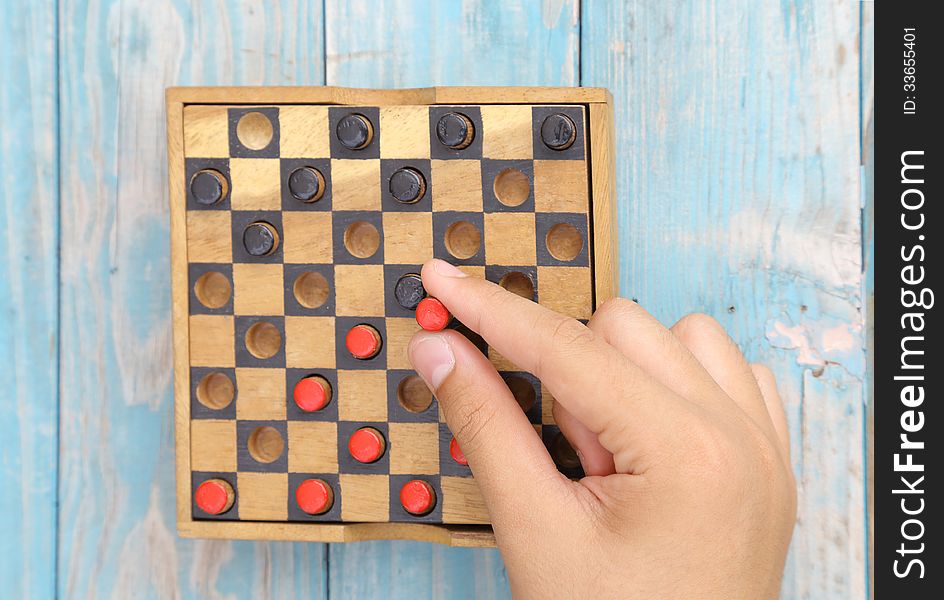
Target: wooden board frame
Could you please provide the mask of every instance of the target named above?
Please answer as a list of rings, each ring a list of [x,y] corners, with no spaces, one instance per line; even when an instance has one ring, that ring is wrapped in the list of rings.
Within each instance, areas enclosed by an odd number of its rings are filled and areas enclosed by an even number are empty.
[[[594,306],[618,295],[615,174],[615,137],[613,129],[613,100],[608,90],[600,88],[511,87],[439,87],[415,89],[387,90],[334,87],[177,87],[166,90],[171,250],[173,341],[174,353],[174,406],[178,534],[184,537],[230,539],[324,542],[344,542],[397,539],[432,542],[460,547],[495,547],[495,538],[490,526],[465,526],[400,523],[299,523],[193,520],[191,512],[190,416],[189,295],[185,197],[183,112],[187,104],[263,105],[292,104],[348,105],[552,104],[582,104],[588,108],[589,116],[591,209],[590,216],[593,234],[590,241],[594,270]]]

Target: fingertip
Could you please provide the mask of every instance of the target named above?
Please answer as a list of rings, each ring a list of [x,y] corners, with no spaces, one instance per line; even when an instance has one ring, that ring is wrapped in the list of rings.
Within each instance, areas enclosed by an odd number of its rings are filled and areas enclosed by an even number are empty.
[[[455,366],[455,355],[449,341],[442,333],[421,331],[415,334],[409,344],[407,353],[410,361],[417,373],[426,383],[434,394],[452,371]]]

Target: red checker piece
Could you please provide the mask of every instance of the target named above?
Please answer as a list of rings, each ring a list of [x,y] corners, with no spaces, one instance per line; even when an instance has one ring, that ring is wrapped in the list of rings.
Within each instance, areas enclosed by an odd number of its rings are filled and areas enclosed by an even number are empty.
[[[450,443],[449,448],[450,454],[455,461],[456,462],[461,465],[467,466],[468,462],[456,439],[453,437]]]
[[[349,439],[348,448],[351,455],[356,460],[362,463],[372,463],[377,461],[383,456],[385,449],[385,441],[383,435],[375,429],[370,427],[362,427],[354,432]]]
[[[206,513],[212,515],[219,515],[228,511],[232,506],[235,500],[235,493],[231,485],[223,479],[210,479],[200,484],[195,493],[195,501],[197,506]]]
[[[420,301],[416,309],[416,321],[424,330],[431,331],[439,331],[445,328],[449,323],[452,317],[447,308],[438,299],[431,297],[427,297]]]
[[[296,501],[300,509],[307,514],[314,515],[322,514],[330,510],[333,504],[333,492],[330,486],[325,481],[318,479],[307,479],[300,484],[296,490]]]
[[[381,348],[381,337],[378,331],[372,326],[365,324],[359,324],[351,328],[347,334],[345,340],[346,347],[353,357],[359,359],[364,360],[372,358],[378,354]]]
[[[436,503],[436,497],[435,492],[430,484],[422,480],[415,479],[409,481],[401,487],[400,496],[400,500],[401,504],[406,511],[412,515],[421,516],[427,514],[432,511]]]
[[[329,383],[320,376],[310,376],[302,379],[295,385],[293,392],[294,401],[301,410],[307,412],[312,412],[320,410],[327,405],[331,397],[331,388]]]

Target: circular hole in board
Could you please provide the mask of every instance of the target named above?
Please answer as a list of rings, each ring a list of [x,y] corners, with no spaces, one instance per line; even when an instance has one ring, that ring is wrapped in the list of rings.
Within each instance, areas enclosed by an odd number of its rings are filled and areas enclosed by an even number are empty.
[[[581,466],[579,458],[571,445],[562,433],[558,433],[551,445],[551,454],[555,462],[559,467],[567,469],[573,469]]]
[[[499,281],[500,286],[513,293],[529,300],[533,300],[534,296],[534,286],[532,280],[525,274],[521,272],[513,271],[502,276]]]
[[[247,447],[252,458],[261,463],[272,463],[280,457],[284,449],[284,441],[279,431],[270,426],[260,426],[253,430],[248,440]]]
[[[313,309],[321,307],[327,300],[330,290],[329,284],[327,280],[321,273],[308,271],[301,274],[296,278],[293,287],[293,292],[294,296],[300,305],[306,308]]]
[[[345,231],[343,237],[343,242],[345,247],[351,255],[357,258],[368,258],[374,255],[380,247],[380,233],[374,225],[366,221],[356,221],[348,226]]]
[[[577,257],[583,248],[583,239],[579,231],[572,225],[565,223],[560,223],[551,227],[546,236],[545,243],[550,254],[556,259],[560,261],[570,261]]]
[[[282,342],[281,334],[278,328],[270,322],[263,321],[253,324],[247,331],[245,337],[245,343],[247,348],[252,355],[259,359],[267,359],[273,357],[279,352]]]
[[[500,172],[495,179],[493,186],[494,193],[499,202],[506,206],[513,207],[517,207],[526,201],[530,194],[530,183],[528,177],[520,170],[513,168],[506,168]]]
[[[195,283],[194,288],[195,295],[200,303],[206,307],[212,309],[220,308],[224,306],[228,303],[232,293],[232,287],[228,278],[220,272],[214,271],[208,271],[200,276]]]
[[[397,389],[397,398],[402,407],[411,413],[421,413],[426,411],[430,406],[432,402],[432,394],[421,378],[415,375],[409,375],[400,382]]]
[[[477,254],[481,247],[481,234],[476,226],[469,222],[465,221],[458,221],[451,224],[446,230],[444,241],[446,248],[452,256],[458,259],[463,260],[471,258]]]
[[[259,112],[250,112],[243,115],[237,123],[236,132],[238,139],[243,146],[251,150],[261,150],[265,148],[271,143],[274,132],[271,121],[263,114]]]
[[[533,407],[536,400],[536,392],[532,383],[528,379],[518,376],[509,376],[505,378],[506,385],[508,386],[523,412],[528,412]]]
[[[219,410],[225,408],[233,401],[235,394],[235,387],[231,379],[225,373],[219,372],[212,372],[205,375],[198,384],[196,392],[197,399],[200,403],[208,408],[215,410]]]

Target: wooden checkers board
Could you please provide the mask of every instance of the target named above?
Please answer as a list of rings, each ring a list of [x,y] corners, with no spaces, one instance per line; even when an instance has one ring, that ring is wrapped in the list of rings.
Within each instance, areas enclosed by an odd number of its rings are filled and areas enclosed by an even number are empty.
[[[327,541],[402,538],[463,545],[493,544],[484,502],[434,399],[412,370],[405,349],[418,327],[413,310],[423,291],[416,275],[424,261],[437,257],[575,319],[587,320],[600,302],[616,294],[610,101],[606,90],[538,88],[442,88],[380,91],[331,88],[176,88],[167,95],[172,230],[178,513],[181,534],[202,537]],[[553,422],[551,396],[533,376],[518,369],[460,323],[452,322],[495,363],[564,474],[580,477],[579,463]]]

